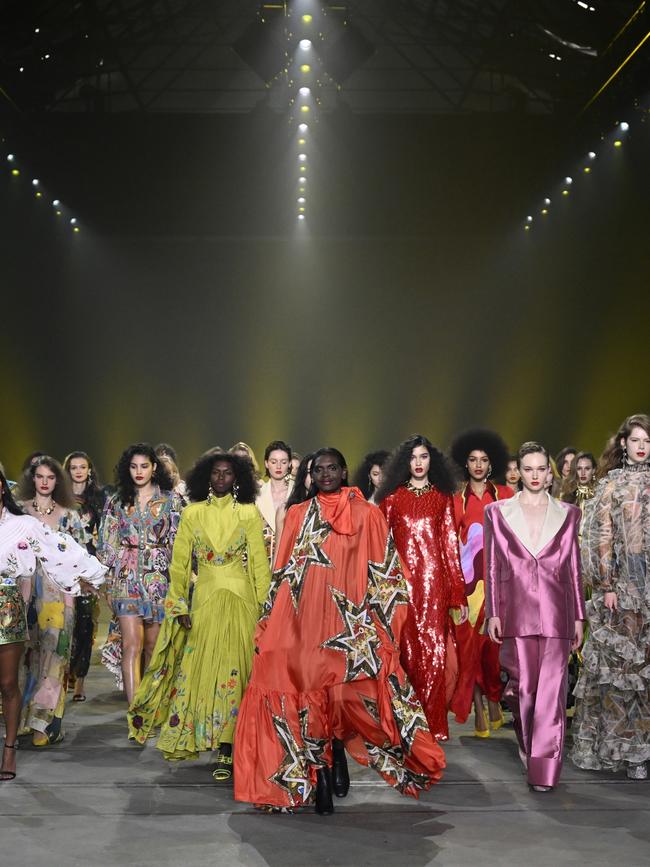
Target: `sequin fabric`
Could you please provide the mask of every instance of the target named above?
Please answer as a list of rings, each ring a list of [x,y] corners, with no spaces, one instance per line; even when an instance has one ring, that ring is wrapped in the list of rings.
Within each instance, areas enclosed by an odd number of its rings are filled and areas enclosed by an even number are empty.
[[[465,605],[464,582],[460,566],[458,542],[453,515],[452,497],[433,488],[418,496],[403,485],[379,504],[386,517],[400,556],[407,564],[410,574],[407,578],[410,606],[400,645],[402,663],[424,709],[431,732],[438,739],[448,739],[446,688],[446,663],[449,626],[449,608]]]

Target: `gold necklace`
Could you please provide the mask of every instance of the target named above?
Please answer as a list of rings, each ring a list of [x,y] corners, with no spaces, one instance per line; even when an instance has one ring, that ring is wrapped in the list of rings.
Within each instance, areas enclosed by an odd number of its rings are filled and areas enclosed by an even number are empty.
[[[427,482],[424,486],[420,487],[415,487],[410,479],[406,484],[406,488],[417,497],[419,497],[432,490],[432,486],[430,482]]]
[[[48,516],[53,513],[56,507],[56,503],[52,500],[51,505],[47,508],[43,510],[38,507],[36,499],[34,499],[32,505],[35,511],[39,514],[44,516]]]

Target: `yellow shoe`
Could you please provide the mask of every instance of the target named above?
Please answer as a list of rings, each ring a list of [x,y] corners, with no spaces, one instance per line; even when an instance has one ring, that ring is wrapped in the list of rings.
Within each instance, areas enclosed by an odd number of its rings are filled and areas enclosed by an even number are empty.
[[[484,730],[480,730],[475,728],[474,732],[474,736],[476,737],[483,738],[489,738],[490,736],[490,730],[488,729]]]
[[[504,725],[505,721],[505,717],[501,708],[500,709],[500,718],[495,721],[490,720],[490,727],[493,731],[497,731]]]

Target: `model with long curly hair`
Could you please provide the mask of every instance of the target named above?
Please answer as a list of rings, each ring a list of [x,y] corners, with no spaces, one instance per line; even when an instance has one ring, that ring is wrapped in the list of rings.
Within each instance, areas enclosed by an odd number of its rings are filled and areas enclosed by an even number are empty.
[[[386,450],[376,450],[365,455],[361,464],[357,469],[353,478],[353,482],[362,492],[367,500],[376,505],[375,496],[383,481],[383,471],[387,461],[390,456],[390,452]]]
[[[454,627],[458,651],[459,669],[458,684],[450,706],[459,722],[465,722],[473,703],[475,716],[475,735],[484,738],[504,724],[500,704],[503,690],[498,646],[491,642],[485,632],[485,599],[483,535],[484,509],[489,503],[514,496],[511,488],[494,482],[505,472],[509,456],[506,444],[498,434],[490,430],[477,428],[465,431],[456,437],[451,446],[450,456],[464,477],[460,490],[454,494],[454,516],[459,539],[461,560],[469,612],[468,620]],[[483,696],[488,700],[487,715],[483,702]]]
[[[21,729],[31,729],[34,746],[45,747],[62,740],[64,736],[62,725],[65,706],[65,690],[70,661],[75,619],[75,600],[50,579],[46,571],[39,569],[34,577],[32,602],[36,618],[30,633],[26,663],[27,676],[25,683]],[[90,537],[83,524],[73,494],[70,478],[58,461],[48,455],[34,458],[21,479],[18,495],[26,512],[54,531],[67,533],[85,548]]]
[[[647,779],[650,756],[650,668],[648,661],[650,634],[650,415],[634,414],[625,419],[613,439],[608,442],[599,464],[600,481],[595,494],[585,507],[581,550],[583,575],[593,594],[587,606],[590,629],[583,653],[584,664],[575,690],[576,707],[573,725],[573,760],[580,768],[613,771],[625,769],[631,779]]]
[[[261,517],[255,505],[256,483],[251,462],[234,454],[213,452],[200,457],[186,479],[192,503],[183,511],[176,537],[170,571],[170,586],[165,602],[165,617],[151,662],[131,704],[129,715],[130,735],[143,744],[151,729],[161,726],[157,746],[168,760],[196,758],[201,751],[218,751],[214,779],[226,783],[232,776],[234,730],[240,703],[250,675],[254,649],[253,636],[260,607],[266,597],[271,578],[264,546]]]
[[[164,601],[169,583],[169,568],[174,540],[183,504],[181,497],[172,491],[172,479],[150,444],[138,443],[130,446],[123,452],[115,469],[117,492],[107,500],[99,529],[98,557],[111,569],[110,591],[114,617],[107,642],[102,651],[102,661],[124,686],[129,704],[141,679],[143,650],[145,667],[151,657],[164,615]]]
[[[448,651],[455,652],[449,635],[450,609],[457,609],[459,622],[465,621],[467,613],[464,581],[460,565],[458,541],[454,520],[453,505],[454,477],[444,456],[426,437],[418,434],[410,437],[398,446],[385,469],[384,481],[376,497],[392,532],[400,555],[410,569],[409,596],[409,614],[403,631],[401,648],[403,664],[424,708],[431,732],[439,739],[448,739],[447,708],[454,691],[457,673],[455,660],[451,655],[448,662]]]

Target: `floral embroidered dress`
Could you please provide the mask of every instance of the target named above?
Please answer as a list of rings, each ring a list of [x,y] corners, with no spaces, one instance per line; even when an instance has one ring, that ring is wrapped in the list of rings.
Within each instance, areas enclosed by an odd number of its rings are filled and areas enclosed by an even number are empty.
[[[32,577],[38,569],[62,590],[75,595],[79,593],[79,578],[83,579],[97,586],[103,582],[106,569],[95,558],[91,556],[69,536],[53,531],[30,515],[14,515],[4,508],[0,517],[0,645],[26,641],[27,630],[25,596],[29,600]]]
[[[261,516],[254,504],[238,504],[228,495],[189,505],[183,513],[174,545],[170,585],[165,604],[165,617],[150,664],[134,697],[128,714],[130,735],[142,744],[153,727],[162,726],[157,746],[169,760],[196,758],[200,752],[216,749],[220,743],[232,743],[236,719],[244,690],[250,677],[254,645],[253,636],[261,604],[266,597],[270,580],[270,571],[264,545]],[[191,616],[191,630],[184,629],[176,618],[186,613]],[[197,571],[190,597],[193,563]]]
[[[75,618],[75,599],[70,593],[62,591],[57,583],[51,580],[45,570],[37,567],[34,573],[32,599],[28,616],[30,628],[30,636],[26,650],[25,663],[27,672],[23,695],[23,725],[37,731],[46,732],[55,718],[63,718],[65,699],[65,682],[69,667]],[[58,521],[57,532],[70,535],[85,550],[89,537],[76,510],[66,509]]]
[[[120,688],[122,684],[121,662],[122,656],[122,641],[117,618],[124,616],[140,616],[146,621],[161,623],[164,618],[164,601],[169,583],[169,568],[174,540],[183,504],[179,494],[156,489],[143,510],[138,503],[124,506],[117,492],[106,501],[99,530],[98,557],[112,572],[110,596],[114,614],[106,643],[102,650],[102,661],[115,676]]]
[[[573,726],[573,762],[581,768],[614,771],[650,760],[650,467],[648,463],[610,471],[598,485],[595,496],[587,503],[584,512],[582,544],[582,566],[585,583],[592,586],[592,598],[587,604],[590,632],[583,651],[583,667],[575,691],[577,700]],[[617,593],[617,610],[611,611],[604,606],[605,592]]]
[[[322,494],[288,509],[269,594],[257,632],[253,671],[238,720],[234,760],[235,800],[293,809],[313,801],[317,770],[332,763],[331,738],[340,738],[355,761],[372,768],[401,793],[415,797],[438,780],[445,763],[443,753],[430,734],[424,713],[399,661],[399,637],[407,612],[408,595],[400,560],[382,514],[355,488],[343,488],[339,493]]]

